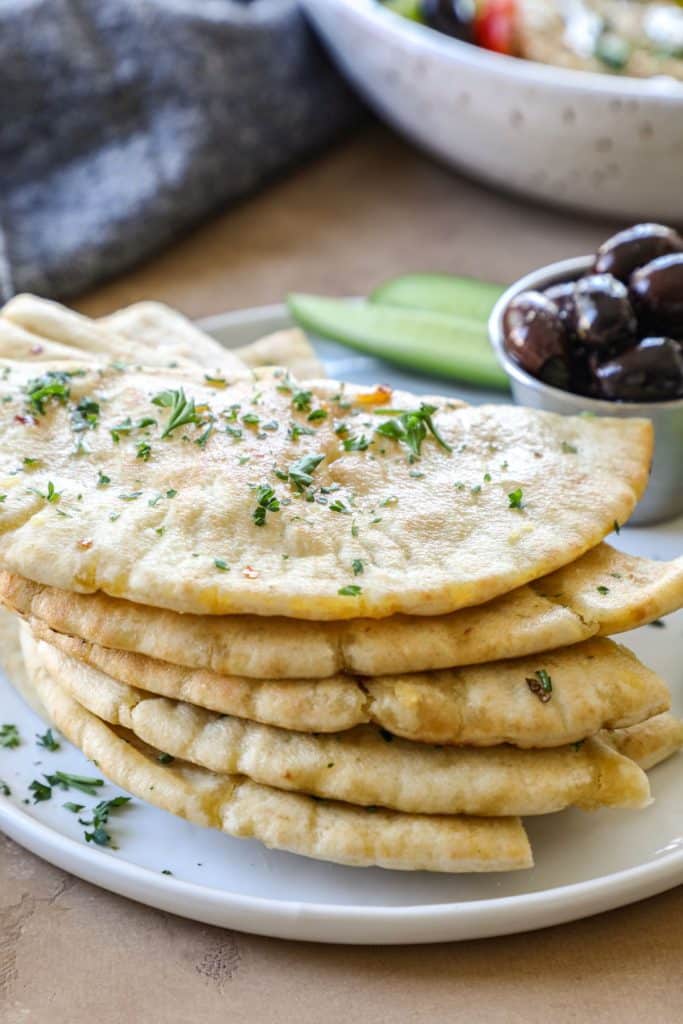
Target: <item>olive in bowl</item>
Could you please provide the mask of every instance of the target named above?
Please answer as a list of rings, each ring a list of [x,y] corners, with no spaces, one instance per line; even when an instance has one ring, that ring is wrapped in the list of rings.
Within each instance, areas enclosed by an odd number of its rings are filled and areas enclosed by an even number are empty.
[[[630,522],[653,523],[683,514],[683,331],[678,333],[677,289],[658,283],[656,289],[639,283],[644,276],[639,265],[630,269],[625,282],[604,270],[598,274],[595,254],[554,263],[524,276],[503,294],[492,311],[489,323],[490,340],[509,378],[514,398],[520,404],[567,414],[591,413],[602,416],[650,418],[655,428],[655,453],[649,487]],[[679,254],[668,252],[648,260],[643,267],[664,259],[668,275]],[[523,320],[533,311],[535,315],[531,322]]]

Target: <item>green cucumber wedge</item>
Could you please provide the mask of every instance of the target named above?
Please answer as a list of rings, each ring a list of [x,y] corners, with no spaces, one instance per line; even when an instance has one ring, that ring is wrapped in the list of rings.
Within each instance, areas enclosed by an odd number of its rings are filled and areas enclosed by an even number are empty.
[[[401,276],[388,281],[375,289],[369,297],[371,302],[386,305],[425,310],[472,319],[485,324],[495,303],[505,290],[502,286],[470,278],[441,273],[415,273]]]
[[[358,350],[408,368],[466,382],[476,386],[507,390],[508,381],[488,341],[486,325],[474,321],[444,314],[294,293],[288,297],[288,307],[295,321],[303,327],[322,336],[331,338]]]

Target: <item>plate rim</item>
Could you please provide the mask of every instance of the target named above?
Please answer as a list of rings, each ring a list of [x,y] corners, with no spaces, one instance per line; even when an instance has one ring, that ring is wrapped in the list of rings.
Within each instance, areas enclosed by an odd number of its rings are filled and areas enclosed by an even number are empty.
[[[588,880],[510,896],[405,906],[388,906],[308,902],[242,894],[161,874],[121,857],[115,857],[86,846],[31,815],[10,798],[0,794],[0,830],[34,854],[92,884],[145,905],[197,921],[277,938],[347,944],[416,944],[484,938],[524,932],[565,923],[623,906],[659,894],[683,882],[683,847],[646,862]],[[213,334],[274,319],[292,323],[285,304],[278,303],[223,312],[196,321],[199,327]]]

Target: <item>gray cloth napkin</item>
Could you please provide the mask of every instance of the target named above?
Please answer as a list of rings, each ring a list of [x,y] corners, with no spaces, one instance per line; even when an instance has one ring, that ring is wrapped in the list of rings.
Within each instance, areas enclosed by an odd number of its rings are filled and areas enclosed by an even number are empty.
[[[30,290],[46,296],[66,296],[140,260],[222,204],[246,194],[323,145],[353,123],[359,108],[320,50],[294,0],[15,0],[0,3],[0,296],[5,299],[20,290]]]

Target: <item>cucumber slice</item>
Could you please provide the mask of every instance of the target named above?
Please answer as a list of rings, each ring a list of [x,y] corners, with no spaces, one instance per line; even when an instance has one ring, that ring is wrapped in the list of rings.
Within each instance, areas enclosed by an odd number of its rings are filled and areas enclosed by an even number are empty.
[[[484,324],[453,316],[363,302],[353,302],[304,294],[293,294],[288,297],[288,307],[296,322],[314,333],[337,340],[351,347],[408,368],[445,377],[458,379],[477,386],[508,390],[508,378],[498,363],[489,342]]]
[[[369,297],[371,302],[385,305],[405,307],[458,316],[486,323],[494,305],[505,289],[501,286],[471,278],[439,273],[414,273],[392,279],[375,289]]]

